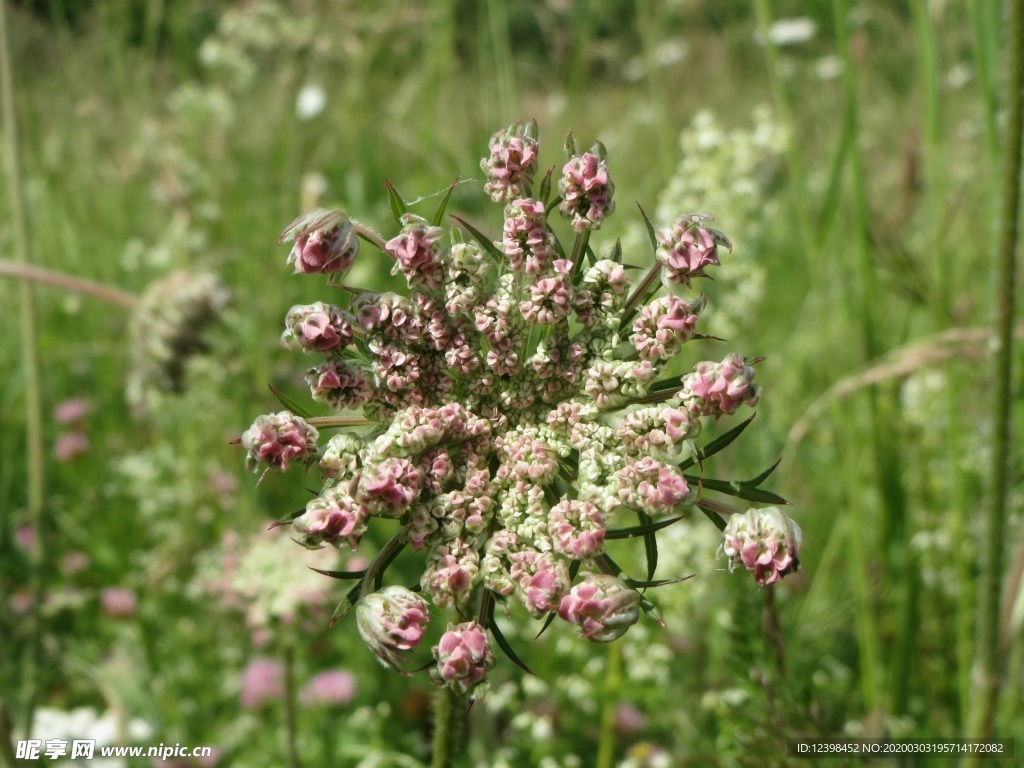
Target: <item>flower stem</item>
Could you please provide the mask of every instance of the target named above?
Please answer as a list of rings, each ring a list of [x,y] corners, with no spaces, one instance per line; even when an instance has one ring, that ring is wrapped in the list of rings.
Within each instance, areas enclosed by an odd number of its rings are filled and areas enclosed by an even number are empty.
[[[56,271],[34,266],[18,261],[0,260],[0,276],[7,276],[19,278],[23,281],[30,281],[48,284],[87,295],[132,311],[138,304],[139,297],[106,285]]]
[[[1011,455],[1010,432],[1012,413],[1012,379],[1013,323],[1015,310],[1016,254],[1019,237],[1020,194],[1024,127],[1024,1],[1009,0],[1008,59],[1005,102],[1007,115],[1004,149],[999,241],[997,257],[995,334],[997,342],[994,370],[995,390],[993,416],[991,498],[986,517],[986,537],[982,545],[982,570],[979,585],[978,643],[975,661],[975,681],[973,714],[966,735],[987,739],[992,732],[1002,681],[1003,658],[1000,652],[1000,607]]]
[[[449,768],[453,765],[455,738],[458,723],[457,710],[460,700],[458,696],[447,686],[442,686],[435,691],[434,706],[434,718],[433,751],[431,763],[431,768]]]
[[[614,756],[614,732],[616,701],[622,678],[622,642],[614,642],[609,644],[607,658],[607,668],[601,714],[601,724],[596,764],[597,768],[612,768]]]
[[[295,655],[293,641],[289,639],[284,650],[285,697],[284,701],[285,717],[285,732],[287,765],[291,768],[299,768],[300,764],[297,746],[297,724],[296,720],[297,700],[297,690],[295,678]]]
[[[45,475],[44,470],[42,416],[38,352],[36,339],[33,298],[30,282],[23,278],[19,285],[22,370],[25,398],[24,409],[26,425],[27,463],[27,502],[29,518],[36,532],[30,554],[31,570],[30,574],[32,599],[30,612],[31,630],[24,681],[27,694],[22,710],[24,717],[22,732],[30,733],[40,688],[40,672],[42,664],[42,618],[40,610],[43,600],[46,577],[46,530],[44,504]],[[29,261],[29,248],[22,178],[18,159],[12,62],[7,31],[7,0],[0,0],[0,101],[2,105],[6,174],[9,192],[14,253],[17,263],[27,265]]]

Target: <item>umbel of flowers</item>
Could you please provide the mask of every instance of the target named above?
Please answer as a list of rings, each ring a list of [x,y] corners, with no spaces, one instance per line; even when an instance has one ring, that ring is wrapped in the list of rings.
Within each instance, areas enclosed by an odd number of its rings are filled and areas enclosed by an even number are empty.
[[[661,622],[656,608],[641,590],[656,585],[657,531],[699,509],[724,531],[723,553],[767,586],[798,567],[799,529],[781,510],[745,512],[708,496],[713,491],[754,503],[781,505],[786,501],[759,487],[770,471],[743,483],[703,476],[707,460],[740,435],[750,418],[700,447],[702,425],[759,402],[753,359],[731,354],[719,361],[696,361],[689,374],[665,374],[670,361],[708,336],[698,330],[705,300],[693,286],[730,246],[707,213],[683,214],[659,230],[647,221],[655,264],[639,274],[618,243],[600,254],[589,241],[616,206],[603,145],[582,153],[570,134],[559,178],[551,171],[536,185],[538,148],[535,122],[496,132],[483,161],[484,191],[501,208],[501,235],[491,238],[458,217],[444,218],[449,192],[429,219],[411,212],[395,188],[388,184],[397,230],[389,240],[340,211],[313,210],[286,227],[281,240],[294,242],[288,261],[298,274],[326,274],[335,300],[290,308],[281,342],[311,359],[305,375],[313,399],[334,414],[316,417],[281,394],[286,411],[259,417],[242,438],[250,469],[318,468],[325,481],[319,495],[286,520],[304,547],[355,547],[377,517],[397,520],[400,528],[364,571],[327,573],[355,581],[337,615],[355,606],[359,634],[384,665],[399,669],[424,636],[432,614],[447,612],[450,622],[433,651],[432,679],[462,695],[480,696],[497,647],[525,668],[493,622],[495,607],[518,602],[536,619],[562,618],[589,640],[606,643],[620,637],[644,612]],[[364,291],[342,283],[355,258],[386,258],[408,283],[408,293]],[[605,551],[606,540],[642,537],[649,569],[640,579],[628,576]],[[416,585],[385,585],[385,570],[407,548],[421,558],[423,571]],[[567,221],[571,243],[557,239],[554,212]]]

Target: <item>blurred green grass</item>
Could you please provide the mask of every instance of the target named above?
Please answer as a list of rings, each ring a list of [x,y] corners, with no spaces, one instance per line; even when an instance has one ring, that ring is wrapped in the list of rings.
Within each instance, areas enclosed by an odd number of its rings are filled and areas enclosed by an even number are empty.
[[[512,121],[535,117],[541,125],[544,167],[556,163],[563,133],[607,143],[620,207],[599,240],[604,248],[638,224],[634,201],[653,211],[681,157],[676,138],[700,110],[710,110],[722,127],[747,126],[757,103],[789,104],[793,151],[762,192],[777,203],[770,218],[718,222],[729,235],[755,231],[765,294],[730,343],[766,359],[759,374],[767,389],[758,423],[730,459],[729,474],[752,476],[787,448],[773,488],[791,499],[805,533],[804,574],[776,591],[785,669],[775,666],[763,595],[707,561],[693,564],[713,598],[665,597],[679,608],[662,642],[673,654],[658,685],[631,683],[628,645],[625,684],[614,695],[646,712],[646,729],[617,735],[617,758],[661,746],[677,764],[785,764],[778,737],[841,733],[953,736],[962,734],[972,653],[978,522],[988,470],[988,358],[970,347],[823,408],[800,443],[786,445],[787,432],[830,387],[865,370],[887,353],[946,329],[989,322],[999,59],[999,3],[846,3],[771,2],[772,19],[807,17],[816,27],[809,40],[779,47],[774,68],[767,66],[753,5],[745,2],[475,3],[257,2],[226,5],[185,0],[138,4],[11,4],[18,123],[34,263],[137,292],[173,269],[214,270],[231,286],[236,303],[212,338],[213,355],[191,367],[183,396],[161,396],[144,417],[132,413],[124,399],[131,317],[122,310],[42,286],[35,288],[48,453],[61,431],[48,414],[67,397],[89,397],[89,453],[71,462],[47,462],[47,592],[76,598],[47,610],[43,705],[113,707],[158,723],[158,740],[221,744],[237,765],[280,764],[279,712],[239,714],[234,680],[252,651],[243,620],[189,594],[194,558],[215,548],[226,530],[251,533],[303,502],[302,478],[271,477],[257,490],[247,476],[227,495],[210,490],[210,475],[241,475],[241,455],[226,444],[261,413],[275,408],[267,383],[297,395],[303,362],[278,347],[279,320],[291,304],[323,298],[317,281],[285,280],[284,249],[273,246],[282,226],[313,202],[339,206],[382,230],[390,222],[384,178],[413,198],[444,189],[457,176],[475,180],[489,134]],[[550,637],[526,646],[542,684],[508,695],[552,732],[533,731],[515,765],[578,754],[589,765],[598,710],[564,708],[584,691],[602,701],[603,652],[572,649]],[[312,736],[348,715],[309,714],[303,755],[311,761],[333,749],[388,746],[403,723],[402,748],[415,751],[425,682],[397,680],[373,668],[346,623],[325,634],[320,623],[312,633],[281,633],[300,645],[305,672],[343,663],[360,672],[359,706],[386,702],[396,713],[327,745]],[[14,536],[26,521],[24,381],[14,330],[0,346],[0,577],[9,596],[26,589],[29,561]],[[1,686],[18,716],[27,625],[9,604],[0,610]],[[508,712],[481,712],[469,753],[486,764],[485,732],[510,745],[517,728]],[[1020,625],[1016,625],[1000,735],[1024,736],[1014,715],[1021,684]],[[125,585],[140,594],[137,617],[114,623],[98,609],[96,590]],[[302,120],[295,97],[307,84],[324,90],[324,112]],[[457,187],[452,207],[471,218],[482,213],[476,181]],[[111,692],[111,659],[133,655],[137,679]],[[72,550],[88,553],[92,567],[72,578],[56,566]],[[0,306],[13,329],[18,286],[0,281]],[[388,265],[366,263],[351,275],[368,286],[383,281]],[[589,685],[559,686],[566,663],[577,665]],[[0,220],[0,248],[7,258],[13,232]],[[1011,532],[1020,537],[1018,482]]]

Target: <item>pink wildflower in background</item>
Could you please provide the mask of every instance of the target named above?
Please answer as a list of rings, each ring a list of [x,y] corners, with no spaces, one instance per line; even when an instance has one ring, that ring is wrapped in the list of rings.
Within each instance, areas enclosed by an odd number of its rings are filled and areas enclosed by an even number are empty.
[[[55,459],[60,462],[68,462],[89,452],[90,444],[88,437],[83,431],[77,430],[61,433],[58,437],[54,445],[53,451]]]
[[[134,592],[125,588],[107,587],[101,590],[100,597],[101,606],[104,614],[116,618],[129,618],[135,615],[137,604],[137,598]]]
[[[63,400],[55,406],[53,412],[53,419],[57,424],[66,425],[72,424],[80,422],[88,415],[91,410],[91,403],[87,398],[79,397]]]
[[[264,704],[281,699],[284,695],[284,671],[282,665],[278,662],[268,658],[261,657],[253,660],[242,671],[240,683],[240,702],[242,707],[248,709],[260,709]]]
[[[320,673],[313,677],[299,692],[299,700],[306,706],[343,706],[351,701],[356,691],[356,683],[355,676],[346,669],[332,669]]]

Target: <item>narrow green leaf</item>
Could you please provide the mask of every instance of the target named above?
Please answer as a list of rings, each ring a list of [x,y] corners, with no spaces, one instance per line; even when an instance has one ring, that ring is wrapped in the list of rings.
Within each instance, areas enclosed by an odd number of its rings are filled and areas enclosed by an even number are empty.
[[[683,474],[688,483],[695,484],[699,483],[703,488],[757,503],[783,505],[788,506],[792,504],[782,497],[772,492],[757,488],[749,487],[740,482],[718,480]]]
[[[621,239],[617,238],[607,257],[610,260],[621,264],[622,256],[622,252]]]
[[[499,262],[505,258],[504,254],[500,251],[492,240],[488,239],[485,235],[463,219],[452,214],[452,218],[468,231],[473,237],[490,256]]]
[[[520,658],[515,652],[507,640],[501,632],[493,616],[493,605],[492,607],[487,625],[499,647],[511,661],[527,673],[531,675],[535,674]]]
[[[594,559],[603,573],[622,578],[628,578],[620,566],[606,553],[603,553],[594,557]]]
[[[773,473],[781,461],[780,457],[767,469],[756,477],[742,483],[744,487],[756,488]]]
[[[716,511],[706,506],[700,501],[698,501],[697,505],[706,516],[718,527],[720,531],[724,530],[727,524],[724,518]]]
[[[651,245],[655,255],[657,251],[657,241],[655,229],[643,208],[638,202],[637,205],[643,218]]]
[[[391,183],[388,179],[385,182],[388,192],[392,212],[397,225],[402,226],[401,218],[403,214],[407,213],[408,207],[406,203],[395,187]]]
[[[674,523],[684,519],[687,516],[680,516],[647,525],[643,525],[616,529],[606,529],[605,534],[605,540],[614,540],[639,537],[665,528]]]
[[[344,599],[337,606],[328,624],[329,628],[334,626],[338,621],[346,616],[361,596],[361,592],[362,582],[357,582],[349,591]]]
[[[547,201],[551,191],[551,180],[554,169],[552,166],[547,172],[541,183],[540,189],[539,200],[545,205],[545,209],[547,209],[548,205]]]
[[[651,618],[663,628],[667,626],[659,608],[644,595],[641,592],[641,597],[640,606],[647,616]]]
[[[743,422],[709,443],[702,449],[698,455],[686,460],[678,465],[682,469],[687,469],[692,466],[699,460],[704,460],[724,449],[736,439],[750,424],[756,416],[756,412]]]
[[[313,414],[307,409],[300,405],[289,397],[272,386],[268,385],[271,392],[285,408],[295,415],[305,419],[312,418]]]
[[[278,527],[291,524],[291,523],[305,512],[305,507],[295,511],[276,521],[269,526],[268,530],[272,530]]]
[[[344,580],[360,579],[364,577],[366,571],[365,569],[358,571],[340,571],[319,569],[311,566],[306,566],[312,570],[326,576],[333,578]]]
[[[442,199],[431,220],[431,226],[440,226],[448,203],[454,190],[459,182],[457,177]]]
[[[654,531],[648,531],[643,535],[645,547],[645,554],[647,566],[647,577],[648,581],[652,580],[657,566],[658,558],[657,539]],[[641,526],[649,526],[652,522],[651,517],[641,510],[637,510],[637,516]]]
[[[688,576],[669,579],[665,579],[642,581],[629,578],[623,579],[624,583],[635,589],[640,589],[653,588],[669,584],[678,583],[694,578],[695,573]]]

